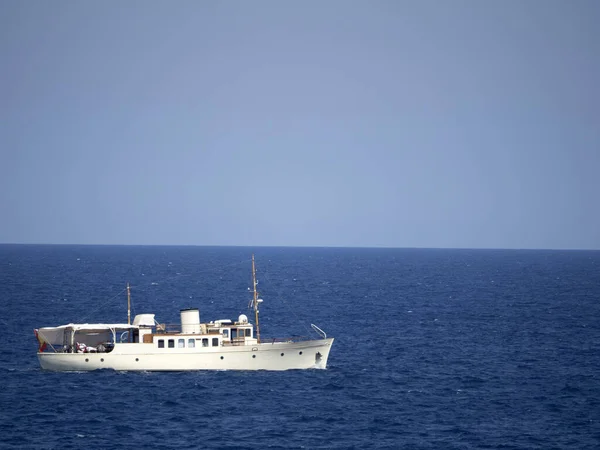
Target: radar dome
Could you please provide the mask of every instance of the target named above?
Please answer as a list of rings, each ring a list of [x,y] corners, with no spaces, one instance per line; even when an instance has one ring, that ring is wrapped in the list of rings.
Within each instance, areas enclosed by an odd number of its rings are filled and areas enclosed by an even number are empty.
[[[248,323],[248,318],[245,314],[241,314],[238,319],[238,322],[242,324]]]

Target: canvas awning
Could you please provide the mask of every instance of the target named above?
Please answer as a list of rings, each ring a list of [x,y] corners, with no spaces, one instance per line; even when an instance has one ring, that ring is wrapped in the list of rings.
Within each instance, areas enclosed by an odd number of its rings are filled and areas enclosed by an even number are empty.
[[[40,340],[54,346],[59,345],[63,345],[64,341],[65,332],[69,333],[81,331],[85,334],[109,332],[114,333],[118,330],[130,330],[140,328],[136,325],[120,324],[84,324],[71,324],[54,327],[48,327],[37,329],[38,336]]]

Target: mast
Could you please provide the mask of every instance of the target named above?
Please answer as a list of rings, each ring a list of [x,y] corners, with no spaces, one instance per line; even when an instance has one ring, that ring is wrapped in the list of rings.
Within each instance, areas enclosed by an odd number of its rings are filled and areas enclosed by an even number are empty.
[[[131,305],[130,286],[128,282],[127,284],[127,297],[128,303],[127,307],[128,307],[127,311],[128,321],[128,325],[131,325],[130,317],[131,313]]]
[[[260,343],[260,334],[259,317],[259,313],[258,304],[261,302],[258,298],[257,285],[255,263],[254,254],[252,254],[252,266],[253,288],[253,304],[255,315],[256,330],[257,342]]]

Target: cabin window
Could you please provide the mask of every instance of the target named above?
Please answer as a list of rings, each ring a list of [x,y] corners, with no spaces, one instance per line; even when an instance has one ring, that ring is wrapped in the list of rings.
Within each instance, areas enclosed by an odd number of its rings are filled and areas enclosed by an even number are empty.
[[[175,348],[175,344],[174,339],[169,339],[168,342],[168,348]]]
[[[219,346],[219,342],[218,338],[212,338],[212,346]]]
[[[245,328],[245,336],[247,337],[251,337],[251,329],[247,328],[246,330]]]
[[[222,333],[225,338],[228,338],[229,336],[229,329],[225,329],[221,331],[223,332]]]
[[[195,339],[191,338],[192,339],[188,339],[188,347],[191,348],[195,348]]]
[[[208,338],[203,338],[202,341],[202,347],[207,347],[209,346],[209,342]]]
[[[239,330],[235,329],[231,329],[231,338],[233,339],[237,338],[237,331]]]
[[[178,340],[178,348],[185,348],[185,339],[183,338],[179,339]]]
[[[163,339],[159,339],[158,342],[158,348],[164,348],[164,341]]]

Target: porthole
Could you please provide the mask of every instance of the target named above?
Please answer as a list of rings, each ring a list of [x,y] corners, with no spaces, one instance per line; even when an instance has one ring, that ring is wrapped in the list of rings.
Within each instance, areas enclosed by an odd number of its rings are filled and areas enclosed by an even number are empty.
[[[252,358],[256,358],[256,355],[252,355]]]
[[[87,358],[86,357],[85,362],[89,362],[89,359]]]
[[[139,358],[136,358],[135,361],[138,362],[139,362]]]
[[[104,358],[100,358],[102,359],[99,361],[104,362]]]
[[[301,351],[300,350],[299,355],[302,355],[304,353]]]
[[[282,358],[284,355],[284,353],[281,353]]]
[[[223,360],[224,358],[224,356],[221,356],[220,359]]]

